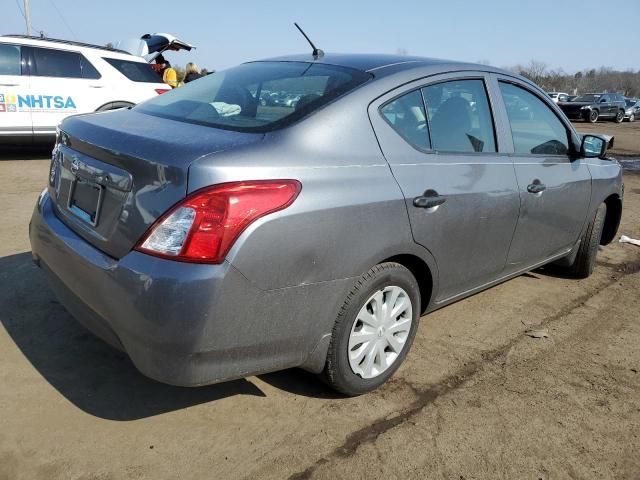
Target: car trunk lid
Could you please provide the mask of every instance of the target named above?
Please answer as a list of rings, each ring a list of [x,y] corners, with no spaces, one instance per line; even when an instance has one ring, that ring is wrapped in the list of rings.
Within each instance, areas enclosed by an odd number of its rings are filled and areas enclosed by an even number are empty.
[[[155,220],[186,196],[189,166],[193,161],[206,155],[259,141],[263,138],[262,134],[239,133],[164,119],[125,109],[118,111],[72,117],[64,121],[52,163],[50,191],[57,215],[75,232],[97,248],[115,258],[120,258],[128,253]]]
[[[117,47],[137,56],[143,57],[150,63],[154,58],[166,51],[178,51],[183,50],[190,51],[196,47],[168,33],[155,33],[153,34],[146,34],[138,39],[130,39],[117,43]]]

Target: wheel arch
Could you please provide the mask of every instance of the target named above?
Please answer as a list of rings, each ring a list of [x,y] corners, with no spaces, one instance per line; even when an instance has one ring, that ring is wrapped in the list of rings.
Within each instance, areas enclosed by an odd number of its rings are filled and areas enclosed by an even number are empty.
[[[421,310],[421,315],[426,312],[433,296],[434,288],[434,277],[431,269],[425,260],[416,255],[410,254],[398,254],[383,260],[379,263],[392,262],[400,264],[409,270],[416,279],[420,290]]]
[[[614,239],[618,230],[622,214],[622,201],[619,195],[615,194],[612,194],[604,200],[607,210],[602,235],[600,241],[600,245],[606,245],[612,242]]]
[[[135,104],[131,102],[127,101],[111,101],[102,105],[95,110],[95,112],[101,112],[113,110],[123,108],[133,107]]]

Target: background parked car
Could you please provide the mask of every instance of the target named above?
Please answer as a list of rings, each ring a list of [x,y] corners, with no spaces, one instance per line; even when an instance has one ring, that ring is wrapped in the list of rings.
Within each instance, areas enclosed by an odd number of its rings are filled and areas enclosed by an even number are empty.
[[[640,99],[627,99],[626,101],[625,118],[630,122],[632,122],[639,118],[640,118]]]
[[[589,122],[594,123],[600,119],[610,119],[618,123],[622,122],[625,116],[626,104],[623,95],[612,93],[588,93],[579,96],[569,102],[558,102],[558,104],[568,118],[573,119],[580,119]]]
[[[21,143],[31,143],[35,141],[53,141],[57,125],[66,117],[72,114],[111,110],[131,106],[167,91],[167,87],[144,59],[120,50],[64,40],[14,35],[0,37],[0,142]]]
[[[561,92],[547,92],[548,96],[555,102],[553,103],[565,102],[569,100],[569,96],[567,93]]]

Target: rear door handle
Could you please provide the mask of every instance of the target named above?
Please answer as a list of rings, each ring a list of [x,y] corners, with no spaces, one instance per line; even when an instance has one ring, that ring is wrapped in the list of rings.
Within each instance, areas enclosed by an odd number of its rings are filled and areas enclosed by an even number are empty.
[[[9,87],[18,86],[18,84],[12,83],[0,83],[0,86],[5,86]]]
[[[421,196],[415,197],[413,201],[413,205],[418,208],[433,208],[443,204],[446,200],[446,197],[439,195],[435,190],[429,189]]]
[[[546,185],[542,184],[539,179],[535,179],[532,183],[527,186],[527,191],[530,193],[535,194],[542,193],[545,189],[546,191]]]
[[[105,86],[101,85],[97,85],[93,84],[95,85],[89,85],[91,89],[92,88],[102,88]]]

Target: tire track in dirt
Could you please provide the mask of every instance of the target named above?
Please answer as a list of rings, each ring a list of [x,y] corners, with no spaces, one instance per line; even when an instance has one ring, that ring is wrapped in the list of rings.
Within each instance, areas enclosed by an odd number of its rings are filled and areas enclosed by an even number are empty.
[[[375,442],[379,436],[411,419],[432,403],[438,398],[454,391],[485,370],[499,361],[503,360],[514,345],[522,340],[522,336],[515,336],[511,341],[495,349],[486,352],[482,352],[477,360],[470,362],[462,369],[439,382],[426,388],[421,388],[412,384],[401,378],[395,381],[401,383],[414,394],[417,398],[401,411],[390,417],[381,418],[371,424],[349,434],[343,444],[335,448],[327,455],[321,458],[305,469],[288,476],[289,480],[307,480],[312,477],[317,468],[332,461],[352,456],[361,445]],[[615,271],[603,285],[593,289],[578,297],[557,312],[544,318],[539,325],[546,326],[567,316],[584,305],[594,294],[599,293],[619,282],[622,278],[640,271],[640,260],[605,266]]]

